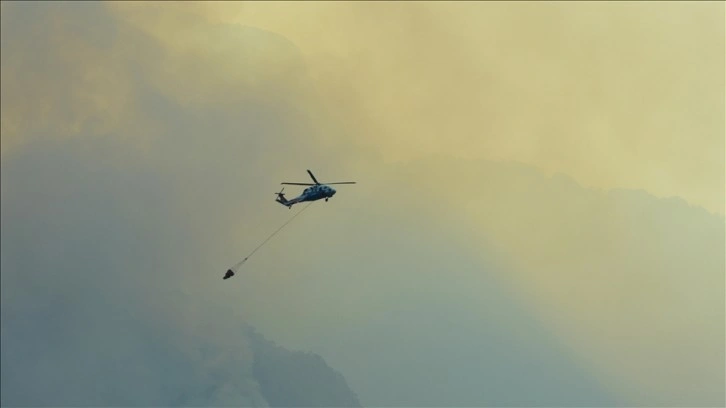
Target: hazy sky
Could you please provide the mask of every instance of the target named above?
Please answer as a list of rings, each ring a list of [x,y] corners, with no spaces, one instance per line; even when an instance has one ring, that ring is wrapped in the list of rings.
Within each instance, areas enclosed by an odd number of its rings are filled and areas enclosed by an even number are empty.
[[[159,367],[170,372],[199,369],[188,361],[192,349],[244,343],[235,327],[243,321],[287,347],[317,351],[344,374],[365,405],[722,405],[724,399],[724,3],[2,3],[2,384],[15,390],[12,402],[50,401],[56,392],[66,392],[65,401],[118,402],[143,380],[158,387],[145,393],[148,404],[163,404],[177,386],[198,381],[194,376],[153,378]],[[222,274],[295,212],[273,203],[280,181],[306,181],[305,169],[312,169],[322,181],[357,180],[358,186],[342,186],[330,203],[317,203],[249,261],[234,280],[221,281]],[[82,385],[111,374],[111,364],[133,361],[106,383],[107,394]],[[64,372],[72,386],[54,382]],[[46,399],[22,400],[22,395],[45,395]],[[168,338],[170,352],[158,357]]]
[[[724,32],[723,5],[718,3],[608,3],[504,2],[346,3],[223,2],[217,3],[190,3],[175,8],[159,4],[150,8],[133,3],[117,3],[118,16],[156,37],[171,50],[207,55],[235,41],[233,37],[211,39],[201,30],[194,30],[190,22],[203,15],[204,21],[250,25],[282,34],[299,47],[322,98],[348,114],[360,115],[356,130],[346,128],[346,137],[381,154],[386,160],[400,161],[432,153],[446,153],[462,157],[516,160],[540,167],[547,172],[563,171],[588,186],[642,188],[659,196],[679,196],[719,214],[724,214]],[[224,65],[242,57],[224,54]]]

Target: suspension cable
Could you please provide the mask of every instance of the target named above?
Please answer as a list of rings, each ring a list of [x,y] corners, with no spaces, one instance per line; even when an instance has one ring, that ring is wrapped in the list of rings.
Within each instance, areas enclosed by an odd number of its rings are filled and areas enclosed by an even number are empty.
[[[231,268],[227,272],[227,274],[224,279],[231,277],[234,273],[238,272],[239,267],[243,265],[249,258],[285,227],[287,225],[299,215],[305,211],[313,202],[308,202],[301,210],[296,213],[269,236],[260,244],[248,255],[242,260],[236,264]]]

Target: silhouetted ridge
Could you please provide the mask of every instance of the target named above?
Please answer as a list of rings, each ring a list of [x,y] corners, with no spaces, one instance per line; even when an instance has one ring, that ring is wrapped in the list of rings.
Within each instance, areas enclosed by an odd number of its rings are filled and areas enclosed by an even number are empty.
[[[253,374],[260,385],[262,393],[271,407],[361,407],[357,396],[350,388],[345,379],[340,373],[328,366],[322,357],[313,353],[287,350],[266,339],[250,329],[249,340],[255,356],[253,367]]]

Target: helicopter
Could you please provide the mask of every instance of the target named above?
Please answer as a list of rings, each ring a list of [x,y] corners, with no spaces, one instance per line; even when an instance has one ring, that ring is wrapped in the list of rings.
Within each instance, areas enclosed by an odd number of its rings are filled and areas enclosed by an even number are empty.
[[[302,194],[292,199],[286,199],[283,193],[284,186],[280,192],[276,193],[277,197],[275,201],[291,209],[294,204],[309,201],[315,201],[324,198],[326,202],[336,194],[336,190],[328,185],[337,184],[356,184],[356,182],[346,182],[320,183],[315,177],[311,171],[307,170],[314,183],[298,183],[282,182],[281,185],[299,185],[310,186],[303,190]]]

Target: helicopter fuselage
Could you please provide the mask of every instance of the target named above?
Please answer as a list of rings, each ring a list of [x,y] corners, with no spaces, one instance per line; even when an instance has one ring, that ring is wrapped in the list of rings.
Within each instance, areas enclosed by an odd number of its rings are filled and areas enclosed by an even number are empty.
[[[324,185],[316,185],[305,188],[299,196],[289,200],[286,199],[282,193],[278,193],[278,197],[276,201],[290,208],[295,204],[302,202],[315,201],[322,199],[328,200],[336,194],[336,190],[330,186]]]
[[[302,194],[298,198],[302,201],[315,201],[321,199],[327,199],[332,197],[336,194],[336,190],[329,186],[325,185],[316,185],[307,188],[303,190]]]

